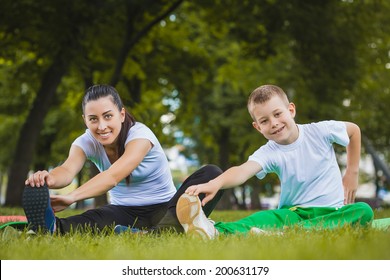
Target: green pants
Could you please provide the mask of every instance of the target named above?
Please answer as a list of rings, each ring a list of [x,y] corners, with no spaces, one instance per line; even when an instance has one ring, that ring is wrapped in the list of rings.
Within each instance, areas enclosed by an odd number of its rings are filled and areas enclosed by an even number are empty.
[[[339,208],[329,207],[284,207],[280,209],[260,211],[234,222],[219,222],[215,224],[215,228],[221,233],[229,234],[240,233],[247,233],[253,226],[261,229],[282,229],[285,227],[296,225],[305,228],[325,228],[330,229],[347,225],[358,225],[365,226],[373,220],[373,212],[371,208],[368,204],[361,202],[349,204]]]

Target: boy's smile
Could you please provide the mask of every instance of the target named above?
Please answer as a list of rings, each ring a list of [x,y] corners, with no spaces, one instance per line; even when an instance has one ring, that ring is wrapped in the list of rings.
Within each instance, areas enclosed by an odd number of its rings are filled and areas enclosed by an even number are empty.
[[[272,133],[273,134],[277,134],[281,132],[282,132],[282,130],[286,127],[284,126]]]
[[[295,114],[295,105],[292,103],[287,104],[278,96],[276,95],[267,101],[263,103],[254,104],[252,107],[252,113],[256,121],[253,122],[253,126],[268,140],[272,140],[279,144],[285,145],[293,143],[298,137],[299,132],[294,120]]]

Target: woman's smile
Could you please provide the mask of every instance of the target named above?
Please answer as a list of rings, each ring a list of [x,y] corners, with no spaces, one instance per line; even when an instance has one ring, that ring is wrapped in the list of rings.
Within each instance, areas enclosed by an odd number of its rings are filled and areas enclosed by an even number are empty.
[[[102,138],[106,139],[109,138],[112,133],[111,131],[103,133],[98,133],[98,135]]]

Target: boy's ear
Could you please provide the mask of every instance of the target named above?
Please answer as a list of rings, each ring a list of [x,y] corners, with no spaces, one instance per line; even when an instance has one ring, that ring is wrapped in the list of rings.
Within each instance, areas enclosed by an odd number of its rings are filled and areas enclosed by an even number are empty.
[[[252,126],[258,131],[261,132],[261,130],[257,123],[256,122],[252,122]]]
[[[296,113],[296,108],[295,104],[291,102],[290,104],[289,102],[288,109],[293,119],[295,117]]]

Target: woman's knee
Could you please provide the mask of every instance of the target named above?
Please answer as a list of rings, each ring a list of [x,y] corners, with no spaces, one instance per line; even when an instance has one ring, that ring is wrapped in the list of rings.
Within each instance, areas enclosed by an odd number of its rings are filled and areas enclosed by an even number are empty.
[[[208,176],[213,177],[217,177],[223,173],[223,172],[219,166],[211,164],[208,164],[204,166],[199,170],[208,174]]]

